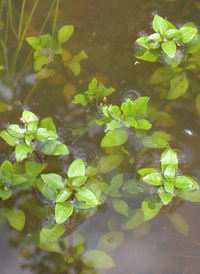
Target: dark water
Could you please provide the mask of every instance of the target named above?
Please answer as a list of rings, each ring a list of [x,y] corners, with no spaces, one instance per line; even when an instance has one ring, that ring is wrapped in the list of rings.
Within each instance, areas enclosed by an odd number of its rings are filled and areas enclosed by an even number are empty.
[[[86,90],[92,74],[99,75],[106,83],[107,87],[113,86],[116,90],[115,95],[110,97],[110,103],[118,104],[128,97],[138,95],[149,95],[156,110],[171,109],[170,113],[176,122],[172,125],[165,124],[156,126],[173,136],[172,147],[179,151],[180,169],[186,174],[194,178],[199,182],[200,175],[199,168],[200,158],[199,154],[200,144],[199,118],[195,112],[193,103],[185,99],[180,100],[171,107],[166,100],[161,100],[147,81],[152,73],[161,64],[138,61],[132,56],[137,47],[134,42],[139,36],[151,33],[151,23],[154,15],[158,14],[178,26],[192,20],[200,28],[199,12],[195,1],[187,1],[179,0],[175,1],[113,0],[86,0],[62,0],[60,5],[57,29],[66,24],[70,24],[75,26],[74,34],[67,43],[68,48],[74,56],[84,49],[89,58],[81,62],[82,71],[78,77],[70,79],[80,93]],[[106,270],[97,270],[93,273],[106,274],[188,274],[199,274],[200,260],[200,235],[199,231],[200,221],[200,208],[197,203],[183,202],[179,204],[175,204],[169,209],[164,210],[155,218],[148,222],[149,230],[142,238],[136,229],[125,232],[124,242],[119,248],[109,253],[117,267]],[[99,144],[103,133],[99,129],[77,136],[71,136],[72,130],[86,121],[87,115],[84,108],[66,101],[63,95],[63,85],[53,85],[46,81],[40,82],[24,107],[23,103],[26,97],[36,82],[31,62],[28,62],[15,89],[5,86],[5,78],[1,80],[0,89],[1,100],[9,101],[11,106],[10,111],[1,113],[1,130],[9,123],[17,123],[23,108],[29,109],[41,118],[52,117],[58,129],[58,133],[70,149],[70,157],[60,158],[58,170],[65,173],[72,159],[80,158],[87,161],[92,161],[102,153]],[[54,255],[41,251],[29,242],[28,231],[22,232],[16,232],[4,224],[0,226],[1,251],[0,269],[2,273],[25,273],[52,273],[49,266]],[[107,224],[108,217],[112,210],[108,203],[107,210],[103,209],[77,226],[75,230],[86,238],[86,250],[95,249],[99,239],[103,234],[109,231]],[[27,36],[37,35],[50,6],[53,1],[40,1],[30,26]],[[166,213],[175,212],[183,216],[190,228],[189,236],[185,237],[176,230],[170,222]],[[136,163],[138,168],[145,164],[149,165],[158,161],[159,152],[149,151],[145,159],[140,160]],[[21,48],[21,54],[17,64],[16,77],[30,48],[24,42]],[[5,159],[13,160],[12,156],[1,140],[0,146],[2,163]],[[8,33],[8,50],[10,57],[16,47],[11,33]],[[14,8],[13,16],[17,19],[21,6],[21,1],[13,0],[12,4]],[[35,0],[29,0],[26,4],[25,12],[29,17]],[[52,15],[43,33],[51,32],[53,19]],[[58,271],[54,273],[81,273],[80,269],[72,268],[67,272]],[[125,176],[130,177],[132,171],[125,166],[120,172],[124,172]],[[29,224],[32,229],[45,224],[34,223],[34,220],[29,220]],[[6,10],[8,1],[5,1],[2,20],[6,20]],[[15,81],[11,78],[8,82],[12,84]],[[4,203],[0,200],[0,206],[5,207]],[[52,162],[49,166],[54,167],[56,163]],[[197,78],[196,83],[198,89],[199,82]],[[22,105],[15,102],[20,101]]]

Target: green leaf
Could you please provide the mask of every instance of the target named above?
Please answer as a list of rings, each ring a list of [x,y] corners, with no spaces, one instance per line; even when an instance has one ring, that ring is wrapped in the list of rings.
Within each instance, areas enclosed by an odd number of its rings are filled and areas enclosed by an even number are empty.
[[[172,79],[170,83],[171,87],[170,91],[167,97],[167,99],[175,99],[179,97],[185,93],[187,91],[189,84],[186,74],[186,72],[182,72],[182,73]]]
[[[161,17],[157,15],[155,15],[153,21],[153,30],[157,33],[158,33],[162,35],[167,31],[168,27],[166,20]]]
[[[74,26],[72,25],[66,25],[62,27],[58,32],[58,39],[59,45],[61,45],[68,40],[71,36],[74,30]]]
[[[9,125],[7,129],[9,133],[10,134],[15,137],[18,138],[23,138],[24,136],[24,134],[26,130],[25,128],[20,128],[19,125],[14,124],[10,124],[12,125]]]
[[[56,202],[60,202],[61,203],[65,201],[72,195],[72,191],[70,189],[67,188],[61,189],[60,192],[59,191],[56,197]]]
[[[157,84],[164,83],[162,82],[167,82],[171,80],[174,74],[168,67],[161,67],[154,71],[154,72],[151,76],[150,80],[150,84],[156,85]]]
[[[74,177],[71,181],[70,179],[70,183],[73,184],[71,185],[77,187],[81,187],[87,180],[88,179],[87,176],[77,176],[79,177]]]
[[[125,230],[129,230],[134,228],[138,226],[142,223],[144,219],[144,215],[143,210],[139,209],[135,210],[133,210],[129,213],[128,217],[126,217],[122,224],[122,229]]]
[[[155,148],[164,148],[169,147],[169,145],[168,140],[169,142],[172,138],[170,134],[166,134],[165,132],[161,131],[156,131],[150,136],[144,138],[143,143],[146,147]]]
[[[11,185],[14,186],[19,185],[27,181],[28,180],[24,177],[20,175],[14,174],[12,176],[12,181]]]
[[[35,79],[45,79],[50,77],[56,74],[58,72],[55,70],[43,68],[41,69],[37,72],[37,73],[35,77]]]
[[[169,147],[169,143],[165,140],[162,138],[158,136],[155,133],[151,136],[145,137],[143,141],[142,142],[144,146],[151,148],[164,148]]]
[[[123,184],[123,174],[120,174],[116,175],[116,176],[112,178],[111,183],[104,192],[108,195],[110,195],[112,197],[118,197],[122,196],[120,195],[118,190]]]
[[[144,221],[146,221],[150,219],[151,219],[157,215],[161,208],[163,204],[158,200],[157,196],[151,196],[147,198],[142,202],[142,208],[144,215]]]
[[[77,159],[73,161],[69,168],[67,173],[68,177],[72,177],[71,178],[78,176],[85,176],[85,165],[83,161],[84,160],[78,159]]]
[[[83,59],[87,59],[88,57],[84,50],[82,50],[79,54],[73,57],[73,61],[78,62],[79,62]]]
[[[135,57],[139,59],[151,62],[157,62],[161,57],[161,53],[159,49],[141,49],[137,50],[134,54]]]
[[[164,185],[166,192],[173,193],[174,191],[174,183],[170,181],[164,181]]]
[[[180,29],[182,36],[182,42],[185,43],[189,42],[197,33],[197,29],[192,27],[183,27]]]
[[[164,174],[163,174],[166,179],[174,179],[176,175],[176,170],[173,165],[169,164],[166,168],[164,172]]]
[[[98,205],[98,202],[95,195],[89,190],[87,189],[81,189],[77,190],[77,193],[75,193],[75,197],[79,200],[83,201],[87,204],[90,205],[94,205],[94,206]]]
[[[8,197],[9,199],[12,194],[12,190],[10,189],[6,190],[2,189],[0,189],[0,199],[1,197],[4,202],[6,199],[7,201]]]
[[[45,174],[41,175],[41,177],[45,183],[49,186],[53,188],[61,189],[66,185],[64,181],[63,183],[62,177],[60,175],[52,173],[48,174]]]
[[[180,30],[176,29],[168,29],[165,33],[166,39],[171,39],[179,35],[180,35]]]
[[[97,249],[104,252],[109,252],[115,249],[121,245],[123,243],[124,235],[122,232],[114,231],[112,231],[105,234],[100,238],[98,243],[97,245]]]
[[[110,156],[101,157],[97,165],[97,172],[100,174],[106,174],[112,170],[118,167],[123,161],[123,156],[119,155],[108,155]]]
[[[66,255],[62,250],[59,244],[58,240],[56,240],[56,241],[45,244],[46,243],[41,244],[40,241],[40,231],[36,231],[36,233],[35,231],[31,237],[32,240],[34,244],[38,246],[39,248],[49,252],[55,252],[61,254],[62,256],[66,256]]]
[[[156,169],[152,168],[141,168],[143,169],[139,169],[138,172],[143,178],[145,176],[152,173],[158,173]]]
[[[71,215],[73,212],[73,204],[72,206],[71,202],[64,202],[60,203],[57,203],[55,207],[55,218],[57,223],[60,224],[67,220]]]
[[[42,128],[44,128],[48,130],[49,131],[51,131],[56,132],[56,128],[51,118],[49,117],[50,118],[46,118],[42,120],[41,119],[40,126]]]
[[[161,175],[157,172],[155,173],[151,173],[143,177],[143,180],[147,182],[156,186],[158,186],[162,185],[163,181],[162,183],[163,178],[162,175]]]
[[[40,243],[43,244],[43,243],[47,244],[56,240],[60,238],[65,231],[65,226],[61,224],[57,224],[51,223],[49,224],[48,224],[43,228],[42,229],[40,235]]]
[[[82,262],[87,266],[94,268],[105,268],[105,269],[114,267],[115,265],[111,257],[105,253],[101,251],[95,250],[91,250],[85,253],[81,257]]]
[[[34,137],[38,140],[54,140],[58,138],[58,136],[54,131],[48,130],[45,128],[38,128],[37,130],[36,137]]]
[[[178,197],[182,197],[180,198],[184,199],[188,201],[195,202],[200,202],[200,191],[190,191],[188,192],[184,192],[178,193]]]
[[[128,98],[125,102],[122,103],[120,108],[123,113],[124,116],[132,116],[133,114],[134,104],[133,106],[133,101]],[[113,111],[112,110],[111,111],[109,107],[109,112]],[[117,110],[119,111],[118,108]],[[119,117],[120,119],[120,116]]]
[[[35,50],[40,51],[41,47],[41,39],[38,37],[27,37],[26,40]]]
[[[130,194],[134,194],[145,193],[147,192],[147,190],[146,186],[141,185],[138,181],[139,180],[133,179],[131,179],[127,181],[124,184],[123,189],[122,187],[123,191],[126,191],[130,193]]]
[[[138,117],[146,113],[147,109],[147,105],[149,100],[149,97],[140,97],[136,99],[133,103],[133,111],[132,115],[135,117]]]
[[[35,161],[27,161],[25,164],[25,170],[26,174],[30,177],[29,178],[37,177],[36,176],[40,174],[40,172],[44,170],[46,168],[47,164],[48,163],[39,163]]]
[[[41,148],[43,153],[46,155],[55,155],[57,147],[58,147],[58,151],[59,153],[62,152],[64,154],[65,152],[69,152],[67,151],[69,150],[65,151],[63,147],[63,151],[61,151],[60,150],[58,146],[60,145],[60,142],[56,140],[51,140],[49,141],[40,141],[39,144]]]
[[[168,42],[163,42],[161,46],[162,46],[162,50],[171,58],[175,58],[174,57],[176,53],[176,44],[172,41],[166,41]]]
[[[145,41],[146,43],[150,43],[161,42],[163,40],[160,35],[161,34],[155,33],[151,34],[149,37],[148,35]],[[160,46],[159,44],[158,47]]]
[[[37,57],[37,58],[34,62],[34,70],[36,71],[40,71],[38,70],[42,69],[42,66],[49,63],[47,56],[41,56]]]
[[[27,110],[23,111],[22,115],[22,119],[24,123],[27,123],[35,121],[38,122],[38,120],[37,116],[33,113],[29,111],[25,111]]]
[[[66,145],[64,144],[58,143],[55,148],[55,149],[52,154],[53,155],[57,156],[60,155],[65,155],[63,154],[68,155],[69,153],[69,151]]]
[[[77,94],[72,102],[72,103],[76,104],[80,104],[79,103],[83,105],[87,105],[88,102],[87,97],[86,95],[82,94]]]
[[[189,178],[186,176],[176,176],[175,181],[175,187],[178,188],[192,187],[193,185],[193,181]]]
[[[146,119],[140,119],[137,121],[137,124],[136,128],[139,129],[149,130],[152,126],[151,122],[150,124]]]
[[[12,162],[10,162],[7,160],[5,161],[1,164],[1,171],[6,172],[13,173],[13,167],[11,163]]]
[[[74,61],[69,61],[68,60],[67,65],[71,70],[75,76],[78,76],[80,74],[81,68],[79,63]]]
[[[164,187],[160,187],[158,190],[158,194],[164,205],[167,205],[172,199],[174,195],[173,193],[169,192],[164,192],[166,191],[162,188]]]
[[[128,203],[126,203],[122,200],[117,199],[113,199],[112,201],[113,207],[115,210],[116,211],[126,216],[128,216],[129,208],[127,204]]]
[[[27,154],[33,152],[34,148],[33,147],[29,147],[25,144],[23,143],[21,143],[17,145],[15,149],[16,159],[17,161],[21,161],[27,157]]]
[[[8,222],[9,220],[10,225],[19,231],[20,231],[24,228],[25,222],[25,215],[23,211],[21,210],[19,210],[13,207],[11,211],[9,212],[8,212],[7,216]]]
[[[15,145],[19,144],[19,139],[16,139],[18,138],[12,136],[5,130],[0,133],[1,138],[5,141],[10,145],[13,146],[17,146]]]
[[[178,214],[173,213],[169,215],[168,214],[168,218],[169,218],[171,222],[174,226],[180,233],[186,237],[187,236],[189,232],[189,228],[188,224],[187,224],[182,216]]]
[[[141,36],[143,37],[139,37],[135,42],[139,44],[145,48],[148,49],[150,49],[150,47],[148,43],[147,44],[146,39],[150,36]]]
[[[178,159],[177,154],[174,150],[170,149],[167,149],[162,153],[161,158],[161,167],[163,174],[168,165],[172,165],[176,171],[178,168]]]
[[[101,146],[104,147],[118,146],[124,144],[128,139],[128,132],[124,130],[116,129],[112,130],[114,131],[109,131],[104,137],[101,142]]]
[[[194,53],[198,51],[199,51],[200,47],[200,35],[198,34],[196,34],[190,41],[185,44],[185,48],[187,53]]]
[[[39,178],[36,182],[36,184],[41,193],[50,200],[53,201],[55,201],[56,200],[55,195],[55,190],[49,186],[45,184],[41,178]]]

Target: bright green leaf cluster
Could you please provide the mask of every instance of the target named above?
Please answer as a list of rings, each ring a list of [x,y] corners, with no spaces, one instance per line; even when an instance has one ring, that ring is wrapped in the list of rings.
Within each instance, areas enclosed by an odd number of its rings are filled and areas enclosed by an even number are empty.
[[[113,93],[115,90],[114,88],[110,87],[111,88],[106,88],[102,83],[98,83],[97,79],[95,77],[91,82],[88,87],[88,90],[84,92],[84,94],[77,94],[72,102],[76,104],[81,103],[79,104],[86,105],[91,102],[96,101],[96,103],[100,101],[102,102],[102,99]]]
[[[128,132],[123,128],[131,128],[147,130],[151,129],[151,124],[147,120],[143,118],[147,110],[147,104],[149,100],[149,97],[141,97],[133,101],[127,98],[127,101],[122,103],[121,108],[115,105],[105,106],[101,109],[106,119],[99,121],[106,123],[106,129],[107,133],[104,137],[101,143],[101,146],[104,147],[117,146],[125,143],[128,139]]]
[[[182,28],[178,29],[167,20],[155,14],[153,21],[153,30],[156,32],[148,36],[144,36],[137,39],[136,42],[140,44],[144,48],[135,52],[135,56],[140,59],[153,62],[160,60],[162,57],[162,52],[164,52],[168,57],[172,59],[176,56],[176,58],[178,57],[177,65],[182,61],[182,55],[177,56],[177,52],[179,47],[183,46],[183,44],[192,43],[192,40],[197,36],[197,30],[195,27],[191,27],[183,26]],[[198,44],[196,46],[196,52],[199,48]]]
[[[0,135],[8,144],[15,147],[15,153],[17,161],[20,161],[26,158],[28,153],[31,153],[38,147],[41,152],[47,155],[55,155],[68,154],[69,152],[66,146],[57,140],[58,136],[56,133],[56,129],[54,124],[51,118],[46,118],[41,121],[39,126],[39,121],[36,115],[29,111],[23,111],[22,118],[23,126],[15,124],[12,124],[7,127],[7,129],[1,132]]]
[[[85,165],[81,159],[77,159],[73,161],[68,170],[67,179],[63,179],[60,175],[54,173],[41,175],[41,179],[38,179],[37,184],[38,187],[46,197],[51,199],[56,202],[55,211],[55,218],[57,223],[60,224],[62,223],[71,216],[74,210],[74,199],[75,199],[84,203],[80,205],[80,208],[86,208],[95,207],[99,204],[101,204],[100,200],[101,192],[96,191],[96,184],[91,182],[86,174]],[[79,203],[77,203],[76,207],[79,207]]]
[[[160,174],[157,170],[150,168],[146,168],[138,170],[138,173],[142,176],[143,180],[157,187],[158,188],[157,192],[163,204],[166,205],[171,201],[174,196],[179,196],[179,193],[190,193],[194,190],[199,189],[198,183],[189,176],[181,175],[177,175],[178,165],[178,160],[177,153],[171,149],[167,149],[162,153],[160,163],[161,161],[161,170]]]
[[[55,62],[55,56],[59,54],[63,54],[63,48],[60,46],[64,43],[70,38],[74,30],[74,26],[70,25],[64,25],[58,32],[58,43],[50,34],[42,35],[39,37],[29,37],[25,39],[33,48],[35,50],[34,55],[34,67],[35,71],[38,71],[36,78],[38,79],[42,79],[50,77],[57,73],[59,71],[52,69],[47,68],[42,66],[48,65]],[[77,55],[73,57],[69,51],[65,50],[69,54],[63,58],[63,63],[59,63],[59,65],[63,70],[66,65],[73,73],[76,77],[80,73],[81,69],[79,62],[83,59],[88,57],[86,53],[82,51]]]

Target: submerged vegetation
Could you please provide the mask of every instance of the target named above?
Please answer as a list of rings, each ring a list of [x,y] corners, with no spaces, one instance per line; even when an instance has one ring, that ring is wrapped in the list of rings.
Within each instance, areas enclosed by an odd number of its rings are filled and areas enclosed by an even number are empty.
[[[123,243],[124,231],[139,228],[158,215],[162,208],[166,209],[169,219],[176,229],[186,237],[190,231],[186,220],[179,214],[170,213],[170,206],[174,200],[186,200],[192,202],[200,202],[200,193],[199,186],[195,179],[184,174],[179,165],[179,159],[177,149],[169,143],[174,137],[160,129],[161,121],[166,120],[173,122],[173,118],[165,111],[156,110],[151,101],[151,96],[142,96],[134,99],[128,98],[119,105],[107,103],[108,97],[112,99],[116,89],[107,87],[94,78],[84,93],[74,94],[74,79],[81,71],[80,60],[88,58],[84,50],[74,56],[63,45],[73,34],[74,29],[73,25],[64,25],[58,32],[55,39],[57,17],[59,2],[54,0],[43,25],[37,36],[26,37],[26,32],[29,26],[31,18],[36,8],[38,1],[34,3],[28,22],[22,30],[25,1],[23,1],[18,31],[13,27],[11,2],[8,1],[10,27],[17,42],[17,48],[13,55],[9,65],[6,50],[7,42],[8,21],[6,26],[5,37],[1,41],[1,45],[4,56],[1,60],[1,72],[2,82],[14,91],[21,74],[31,56],[29,53],[16,79],[14,85],[8,80],[16,74],[16,64],[19,57],[22,44],[26,40],[32,47],[33,65],[38,81],[24,100],[26,104],[40,81],[56,75],[68,79],[69,83],[64,82],[64,89],[75,95],[71,104],[79,104],[88,115],[85,123],[76,128],[71,133],[72,138],[98,128],[101,151],[100,155],[91,161],[79,158],[69,158],[68,167],[65,172],[59,170],[58,164],[60,156],[72,155],[73,143],[69,146],[61,142],[52,118],[38,119],[39,115],[28,110],[23,111],[20,119],[21,123],[6,125],[0,136],[8,145],[14,147],[14,155],[9,147],[8,152],[9,159],[1,163],[0,172],[0,196],[5,203],[0,212],[0,222],[7,222],[18,231],[29,230],[29,218],[42,223],[41,229],[32,229],[29,240],[45,251],[57,253],[59,257],[55,257],[54,273],[60,273],[74,267],[81,269],[81,274],[94,273],[92,268],[113,268],[115,264],[109,252],[117,248]],[[200,37],[194,23],[187,23],[178,29],[168,21],[157,15],[153,18],[153,34],[141,37],[135,41],[144,48],[137,50],[134,57],[151,62],[160,62],[162,67],[156,69],[150,79],[150,85],[154,85],[161,98],[174,100],[182,96],[193,99],[187,91],[195,70],[199,65]],[[112,206],[113,212],[107,218],[108,230],[100,239],[95,250],[84,251],[85,247],[85,239],[80,233],[74,233],[76,226],[95,214],[105,209],[106,205]],[[160,160],[151,166],[147,163],[137,164],[151,150],[159,150]],[[56,6],[52,34],[42,34],[47,21],[55,4]],[[0,111],[7,111],[11,103],[7,101],[0,104]],[[122,170],[123,165],[131,175],[126,177]],[[199,94],[196,98],[197,113],[199,110]],[[8,199],[13,199],[11,203],[6,203]],[[28,198],[19,198],[26,194]],[[56,162],[51,166],[51,160]],[[160,125],[158,130],[156,124]]]

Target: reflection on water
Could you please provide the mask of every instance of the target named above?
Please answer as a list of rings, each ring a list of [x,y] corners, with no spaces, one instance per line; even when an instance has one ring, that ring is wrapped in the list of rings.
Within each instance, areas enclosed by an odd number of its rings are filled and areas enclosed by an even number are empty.
[[[112,95],[109,103],[118,104],[128,98],[135,99],[144,95],[150,95],[154,105],[161,110],[165,107],[166,101],[160,101],[146,81],[158,65],[135,61],[133,57],[133,52],[136,48],[134,41],[143,34],[152,32],[150,23],[154,14],[158,14],[177,24],[182,24],[191,20],[199,27],[199,12],[195,5],[196,1],[160,1],[122,0],[100,1],[69,0],[61,2],[59,13],[58,28],[66,24],[71,24],[75,26],[75,32],[67,46],[74,55],[84,49],[90,59],[83,61],[81,74],[76,79],[72,78],[73,83],[80,92],[87,90],[88,84],[87,79],[94,74],[105,75],[106,85],[116,88],[116,94]],[[147,227],[141,227],[140,231],[135,229],[125,232],[124,241],[120,247],[109,253],[117,267],[106,270],[95,270],[90,274],[188,274],[199,274],[200,240],[199,227],[200,213],[198,204],[179,201],[175,201],[171,208],[164,208],[160,215],[148,223]],[[71,155],[60,157],[57,164],[53,159],[50,164],[51,168],[59,165],[58,171],[65,173],[73,159],[80,158],[88,162],[97,160],[101,152],[99,148],[102,133],[97,126],[89,132],[85,129],[83,133],[72,137],[72,130],[77,129],[87,122],[87,114],[84,108],[65,101],[62,90],[64,85],[53,85],[45,81],[36,87],[30,99],[23,108],[29,109],[42,118],[51,116],[54,121],[62,139],[69,147]],[[52,221],[49,216],[38,225],[37,221],[29,219],[28,224],[24,233],[17,232],[10,236],[6,231],[6,227],[1,224],[1,250],[0,263],[2,273],[28,274],[61,273],[77,274],[81,272],[81,266],[61,268],[68,263],[61,260],[57,254],[42,251],[31,243],[30,237],[34,229]],[[171,115],[179,122],[169,129],[166,124],[166,132],[174,136],[173,145],[179,151],[180,169],[185,173],[199,181],[200,174],[199,169],[199,126],[198,121],[193,121],[193,108],[186,102],[174,104],[171,108]],[[86,219],[81,216],[76,223],[67,230],[73,233],[77,232],[84,236],[86,242],[85,251],[95,249],[101,236],[108,232],[108,227],[113,210],[109,201],[107,206],[100,208],[98,212]],[[0,85],[0,94],[1,100],[23,102],[35,83],[34,74],[32,70],[32,63],[27,65],[14,91],[2,81]],[[167,217],[168,212],[175,212],[183,216],[190,227],[189,237],[183,237],[172,225]],[[36,35],[46,13],[48,2],[41,1],[29,30],[29,37],[35,31]],[[21,107],[14,104],[8,114],[2,113],[1,120],[1,130],[5,128],[8,123],[17,123],[22,111]],[[137,160],[135,164],[137,169],[147,164],[158,164],[161,151],[149,150],[146,156]],[[128,179],[134,177],[132,170],[125,165],[121,171]],[[4,144],[1,139],[0,147],[2,160],[7,159]],[[121,214],[118,215],[114,229],[120,230]],[[27,18],[30,14],[33,1],[28,1],[27,11]],[[131,152],[138,154],[137,147],[134,151],[133,143],[128,145]],[[142,200],[130,200],[130,204],[135,207]],[[46,32],[51,32],[52,22],[46,25]],[[11,54],[13,50],[12,41],[10,41],[8,50]],[[18,61],[17,73],[23,62],[23,58]],[[22,48],[25,54],[29,49],[26,44]],[[106,180],[117,174],[115,170]],[[22,261],[17,261],[17,250]],[[45,201],[41,201],[47,207],[51,206]],[[21,1],[16,2],[21,8]],[[11,154],[8,159],[13,159]],[[19,268],[23,265],[25,269]],[[158,124],[158,129],[162,128]]]
[[[0,257],[1,273],[8,274],[12,273],[19,274],[30,274],[35,273],[28,269],[24,269],[20,266],[24,263],[25,263],[25,260],[19,261],[18,252],[17,254],[17,249],[14,248],[13,249],[11,244],[9,244],[10,238],[11,235],[9,234],[8,229],[6,226],[2,225],[0,227],[0,235],[1,233],[0,242]]]

